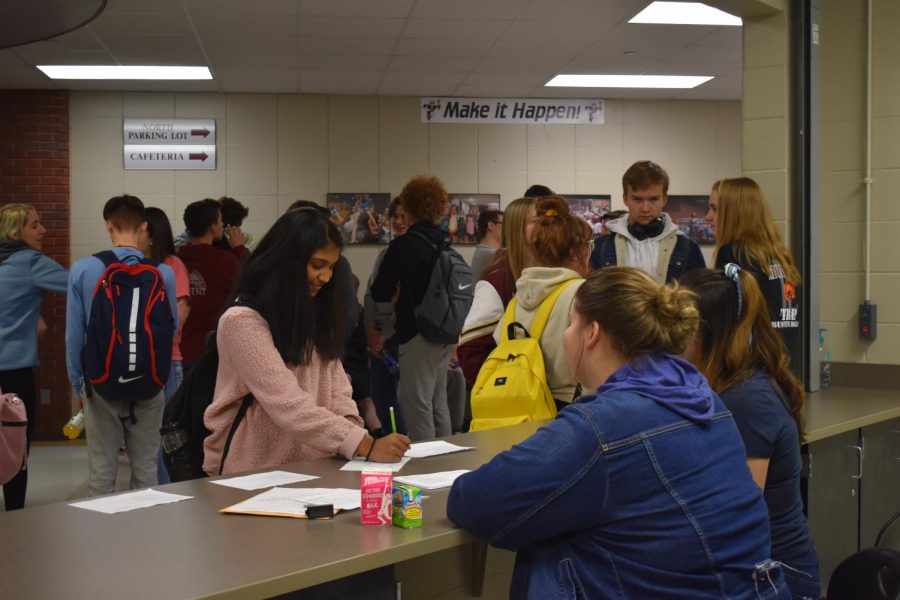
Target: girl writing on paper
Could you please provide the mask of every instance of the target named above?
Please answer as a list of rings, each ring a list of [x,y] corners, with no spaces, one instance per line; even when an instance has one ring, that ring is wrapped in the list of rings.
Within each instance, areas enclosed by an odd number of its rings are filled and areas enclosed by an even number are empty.
[[[227,434],[243,398],[250,393],[254,399],[235,434],[222,473],[232,473],[308,459],[339,455],[349,459],[360,456],[376,462],[398,462],[409,447],[409,438],[396,433],[376,440],[367,433],[352,396],[351,385],[340,363],[347,326],[340,290],[349,274],[340,256],[343,243],[339,229],[316,208],[291,209],[277,220],[244,265],[235,290],[244,305],[228,307],[219,320],[217,338],[219,365],[214,401],[206,411],[204,421],[211,433],[204,442],[206,472],[218,473]]]

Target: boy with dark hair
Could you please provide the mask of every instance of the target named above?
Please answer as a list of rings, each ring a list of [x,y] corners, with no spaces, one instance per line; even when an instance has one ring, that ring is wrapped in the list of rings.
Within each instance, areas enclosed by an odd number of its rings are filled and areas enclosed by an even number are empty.
[[[207,334],[216,328],[217,318],[223,306],[230,296],[239,268],[239,262],[232,252],[221,250],[213,246],[214,241],[223,238],[223,223],[220,205],[215,199],[206,199],[189,204],[184,210],[184,220],[191,242],[178,247],[177,254],[187,268],[189,274],[191,311],[182,329],[181,349],[185,376],[201,356]]]
[[[496,250],[500,248],[502,243],[502,230],[504,214],[501,210],[481,210],[478,218],[477,227],[478,244],[474,252],[471,265],[474,277],[479,279],[483,271],[490,263]]]
[[[684,235],[663,210],[668,198],[669,177],[665,170],[653,161],[637,161],[628,168],[622,179],[624,201],[628,212],[620,218],[609,221],[605,225],[610,233],[596,238],[589,265],[595,270],[614,265],[632,266],[643,270],[653,276],[660,284],[673,282],[687,271],[706,266],[701,250],[695,242]]]
[[[224,233],[223,237],[213,242],[213,246],[223,250],[230,251],[241,261],[245,260],[251,253],[246,246],[246,237],[241,229],[243,222],[249,213],[249,209],[236,199],[222,195],[217,201],[220,207],[224,228]]]
[[[131,465],[131,490],[157,485],[157,452],[160,441],[159,429],[164,405],[164,388],[151,398],[132,401],[107,399],[86,383],[82,355],[87,343],[86,339],[94,296],[106,269],[104,261],[94,255],[78,260],[71,268],[68,283],[66,330],[66,349],[68,377],[77,396],[85,390],[84,410],[89,458],[88,492],[91,497],[115,492],[119,448],[123,440]],[[138,248],[147,228],[143,203],[134,196],[124,195],[110,199],[103,208],[103,215],[112,244],[111,251],[119,262],[131,265],[139,264],[144,257]],[[174,272],[166,265],[155,266],[164,279],[165,297],[172,315],[173,333],[177,326],[176,286]],[[151,361],[151,357],[138,355],[132,346],[137,361]]]

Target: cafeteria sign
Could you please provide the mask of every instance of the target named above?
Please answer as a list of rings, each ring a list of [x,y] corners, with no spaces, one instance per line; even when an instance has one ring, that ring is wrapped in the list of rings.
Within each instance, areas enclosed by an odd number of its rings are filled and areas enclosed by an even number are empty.
[[[216,170],[216,127],[214,119],[166,119],[145,118],[141,119],[124,119],[123,137],[124,143],[124,169],[157,170],[169,169],[188,170]]]
[[[533,99],[485,98],[421,97],[420,122],[427,123],[553,124],[575,124],[604,125],[604,99]]]

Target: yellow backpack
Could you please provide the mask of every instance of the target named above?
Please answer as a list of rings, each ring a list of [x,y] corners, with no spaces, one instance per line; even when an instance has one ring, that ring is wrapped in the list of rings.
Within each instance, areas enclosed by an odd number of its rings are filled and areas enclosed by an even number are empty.
[[[505,311],[500,342],[487,358],[479,372],[471,394],[472,420],[469,431],[489,429],[526,422],[553,418],[557,412],[547,381],[543,355],[539,341],[557,299],[565,288],[576,279],[572,279],[561,283],[542,301],[532,323],[530,332],[520,323],[515,321],[516,299],[512,299]],[[526,337],[519,339],[515,338],[515,328],[521,329]]]

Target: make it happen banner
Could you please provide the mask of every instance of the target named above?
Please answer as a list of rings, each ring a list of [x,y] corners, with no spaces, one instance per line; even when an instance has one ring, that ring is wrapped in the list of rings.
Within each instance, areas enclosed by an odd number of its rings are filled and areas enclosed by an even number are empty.
[[[470,123],[549,124],[577,124],[600,125],[604,124],[604,99],[584,99],[580,100],[560,99],[469,98],[439,97],[422,97],[421,102],[421,123]]]

